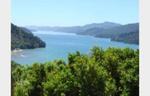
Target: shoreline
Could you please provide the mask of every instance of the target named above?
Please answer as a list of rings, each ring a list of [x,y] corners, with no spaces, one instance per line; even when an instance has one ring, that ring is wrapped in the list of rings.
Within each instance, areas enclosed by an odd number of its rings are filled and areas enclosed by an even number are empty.
[[[10,53],[15,53],[23,51],[23,49],[15,49],[10,51],[12,52]]]

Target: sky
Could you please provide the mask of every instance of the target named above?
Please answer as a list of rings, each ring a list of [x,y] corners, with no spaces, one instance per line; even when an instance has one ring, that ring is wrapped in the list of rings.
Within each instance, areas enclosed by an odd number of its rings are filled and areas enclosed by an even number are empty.
[[[11,0],[11,20],[15,25],[24,26],[32,25],[37,26],[72,26],[83,25],[93,23],[101,23],[106,21],[119,23],[122,24],[134,23],[139,21],[139,9],[139,1],[137,0]]]

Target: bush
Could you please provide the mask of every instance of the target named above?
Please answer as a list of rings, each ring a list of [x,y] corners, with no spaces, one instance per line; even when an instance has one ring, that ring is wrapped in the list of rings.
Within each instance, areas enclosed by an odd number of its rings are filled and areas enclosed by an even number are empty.
[[[122,49],[118,48],[109,48],[105,50],[102,49],[97,47],[94,47],[88,55],[78,52],[71,54],[70,53],[68,57],[68,61],[67,65],[64,61],[60,60],[56,60],[52,62],[48,62],[43,64],[37,63],[27,66],[25,65],[23,66],[16,64],[12,62],[13,69],[12,67],[13,87],[12,85],[13,92],[13,96],[139,96],[139,54],[138,50],[135,50],[127,48]]]

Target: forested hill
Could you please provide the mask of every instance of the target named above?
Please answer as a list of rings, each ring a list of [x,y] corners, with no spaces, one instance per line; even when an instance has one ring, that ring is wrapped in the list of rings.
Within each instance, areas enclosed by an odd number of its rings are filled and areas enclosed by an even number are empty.
[[[121,34],[117,36],[112,37],[111,40],[115,41],[124,42],[128,43],[139,44],[139,31],[134,31],[136,32],[132,32]]]
[[[110,38],[112,40],[119,41],[127,43],[130,43],[139,44],[139,23],[131,23],[133,24],[128,24],[115,27],[111,28],[104,29],[98,28],[94,27],[96,28],[91,28],[84,31],[84,32],[79,33],[77,34],[84,35],[88,35],[103,38]]]
[[[45,42],[43,41],[38,37],[33,35],[28,29],[21,27],[19,27],[13,24],[11,24],[11,50],[18,49],[30,49],[44,47],[46,46]]]

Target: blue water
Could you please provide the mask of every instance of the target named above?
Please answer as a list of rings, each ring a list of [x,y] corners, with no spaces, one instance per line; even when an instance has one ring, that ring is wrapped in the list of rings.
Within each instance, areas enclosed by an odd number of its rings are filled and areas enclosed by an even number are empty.
[[[42,40],[46,42],[46,48],[28,49],[23,50],[20,52],[18,52],[12,53],[11,58],[13,60],[17,62],[17,63],[26,64],[31,64],[35,62],[45,62],[57,59],[62,59],[67,60],[68,53],[72,53],[78,51],[82,52],[83,53],[89,53],[89,50],[94,46],[99,46],[105,49],[105,48],[112,47],[119,47],[123,48],[127,47],[135,49],[136,49],[140,46],[133,44],[128,44],[119,42],[111,41],[109,40],[111,39],[101,38],[96,38],[91,36],[87,36],[77,35],[73,33],[69,33],[55,32],[39,31],[34,33],[35,35],[40,37]]]

